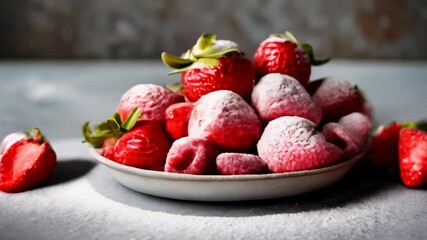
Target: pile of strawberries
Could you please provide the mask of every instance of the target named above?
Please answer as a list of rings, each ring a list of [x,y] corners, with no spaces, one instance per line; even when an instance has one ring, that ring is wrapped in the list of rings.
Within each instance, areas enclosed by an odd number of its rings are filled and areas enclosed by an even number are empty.
[[[122,164],[144,169],[189,174],[218,174],[222,175],[276,173],[320,168],[348,159],[366,150],[371,124],[369,117],[365,115],[369,110],[359,90],[347,81],[336,78],[325,78],[310,82],[311,66],[325,63],[329,60],[315,60],[311,46],[300,42],[290,33],[273,35],[261,43],[251,62],[240,50],[236,43],[226,40],[217,40],[215,34],[203,34],[192,48],[180,56],[162,53],[162,61],[174,70],[170,73],[182,73],[182,85],[176,85],[172,88],[150,84],[138,84],[123,94],[115,114],[109,119],[91,129],[88,122],[84,124],[83,131],[86,141],[92,144],[103,156]]]
[[[110,118],[91,129],[87,121],[82,128],[84,138],[105,157],[122,164],[143,169],[190,174],[219,174],[223,175],[277,173],[314,169],[338,163],[366,151],[371,127],[369,106],[357,87],[342,79],[330,77],[309,82],[312,65],[324,64],[329,60],[315,60],[311,45],[300,42],[291,32],[284,34],[274,34],[260,44],[251,61],[247,59],[236,43],[228,40],[217,40],[215,34],[203,34],[192,48],[180,56],[162,53],[162,61],[174,70],[170,73],[182,73],[182,83],[161,86],[152,84],[136,85],[123,94],[116,111]],[[30,189],[44,182],[53,173],[56,163],[56,154],[38,128],[25,133],[12,133],[3,140],[0,156],[0,190],[6,192],[18,192]],[[405,123],[393,123],[379,129],[372,142],[372,154],[373,163],[384,168],[399,170],[403,183],[409,187],[417,187],[427,182],[427,141],[426,124]]]

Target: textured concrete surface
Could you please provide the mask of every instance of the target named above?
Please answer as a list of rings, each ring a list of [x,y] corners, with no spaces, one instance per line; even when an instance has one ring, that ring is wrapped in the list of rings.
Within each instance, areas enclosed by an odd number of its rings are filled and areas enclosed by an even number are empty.
[[[0,57],[74,58],[159,58],[162,51],[167,51],[178,54],[192,46],[199,35],[205,31],[217,33],[220,38],[235,40],[247,54],[252,55],[259,43],[270,34],[277,32],[292,31],[304,41],[311,43],[321,56],[363,58],[427,58],[427,49],[424,45],[427,41],[427,2],[422,0],[352,0],[348,1],[330,0],[324,1],[294,0],[242,0],[238,1],[162,0],[155,1],[145,0],[102,0],[66,0],[62,1],[48,0],[2,0],[0,4]]]

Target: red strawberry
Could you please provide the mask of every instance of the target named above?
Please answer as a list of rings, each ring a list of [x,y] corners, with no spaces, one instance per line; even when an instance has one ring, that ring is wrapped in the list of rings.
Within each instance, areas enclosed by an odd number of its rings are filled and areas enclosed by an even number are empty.
[[[315,66],[323,64],[329,61],[329,59],[325,60],[315,60],[313,50],[309,44],[298,41],[294,35],[287,31],[285,34],[272,34],[270,37],[260,44],[255,53],[253,59],[257,74],[258,79],[259,78],[269,73],[282,73],[294,77],[304,86],[306,85],[309,80],[311,72],[311,65]]]
[[[166,157],[170,147],[169,139],[161,127],[153,123],[145,123],[140,126],[138,126],[126,133],[118,140],[114,150],[114,161],[126,165],[139,168],[163,171],[166,159]]]
[[[167,132],[173,139],[177,139],[183,137],[188,136],[188,124],[193,107],[193,102],[185,102],[183,103],[177,103],[172,105],[167,108],[165,116],[166,122],[165,127]]]
[[[184,97],[162,86],[151,84],[139,84],[134,86],[124,93],[117,108],[117,113],[120,115],[121,119],[126,119],[129,115],[136,107],[140,108],[143,114],[141,115],[139,120],[144,121],[152,121],[160,124],[164,122],[165,112],[166,108],[175,103],[184,101]]]
[[[252,174],[256,174],[268,172],[268,166],[259,156],[251,154],[241,153],[223,153],[218,155],[216,159],[217,169],[218,172],[223,175],[231,175]]]
[[[4,150],[0,160],[0,190],[6,192],[21,192],[33,188],[46,180],[53,172],[56,165],[56,155],[54,151],[38,129],[33,129],[28,132],[28,136],[17,141]]]
[[[186,97],[191,101],[196,101],[202,96],[213,91],[220,90],[229,90],[234,92],[245,98],[249,99],[254,84],[255,76],[255,70],[249,60],[245,58],[244,54],[239,51],[236,43],[226,40],[216,40],[216,35],[207,33],[199,38],[196,45],[181,57],[174,56],[167,53],[162,53],[162,59],[165,65],[175,69],[172,73],[178,73],[182,72],[182,81]]]
[[[423,184],[427,183],[427,132],[417,129],[405,128],[400,131],[399,144],[399,155],[400,175],[404,185],[408,187],[417,187]]]
[[[365,109],[365,100],[359,89],[348,82],[348,81],[336,78],[325,78],[310,82],[307,86],[307,90],[310,94],[314,103],[322,109],[323,115],[323,122],[337,122],[340,118],[353,112],[363,112]]]
[[[201,174],[207,174],[211,172],[215,169],[215,159],[218,154],[218,152],[214,143],[208,140],[201,138],[184,137],[175,141],[172,145],[167,155],[165,167],[165,172],[170,172],[192,174],[200,175]]]
[[[399,137],[400,131],[402,127],[400,123],[393,122],[386,126],[380,126],[377,131],[372,140],[371,155],[372,160],[374,165],[384,167],[389,170],[394,171],[398,169],[398,151]]]

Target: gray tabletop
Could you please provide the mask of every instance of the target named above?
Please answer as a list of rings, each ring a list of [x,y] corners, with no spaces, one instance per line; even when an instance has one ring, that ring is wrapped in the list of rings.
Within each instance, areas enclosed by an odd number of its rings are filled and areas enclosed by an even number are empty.
[[[58,164],[53,175],[45,185],[33,190],[16,194],[0,193],[0,239],[210,239],[417,239],[427,239],[427,188],[409,189],[402,186],[398,179],[387,176],[367,167],[363,162],[354,168],[345,178],[333,185],[317,191],[293,197],[263,201],[220,203],[190,202],[164,199],[146,195],[129,190],[115,181],[106,168],[90,157],[87,147],[81,143],[80,125],[87,120],[95,123],[108,117],[114,110],[122,93],[134,84],[151,82],[161,84],[179,80],[179,76],[166,76],[167,69],[158,62],[141,61],[135,62],[101,62],[0,62],[0,138],[13,131],[20,131],[33,127],[40,127],[50,140],[58,156]],[[313,69],[312,79],[328,76],[338,76],[358,85],[364,91],[374,108],[375,125],[394,120],[402,121],[427,118],[427,62],[397,62],[336,60],[323,67]]]

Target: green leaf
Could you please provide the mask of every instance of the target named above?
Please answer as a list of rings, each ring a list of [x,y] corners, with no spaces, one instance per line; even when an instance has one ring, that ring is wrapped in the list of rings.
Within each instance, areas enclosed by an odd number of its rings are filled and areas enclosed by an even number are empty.
[[[194,63],[186,67],[178,69],[176,69],[168,73],[168,75],[170,75],[180,73],[187,71],[187,70],[192,68]]]
[[[297,39],[295,35],[288,31],[286,31],[285,34],[286,38],[287,38],[292,41],[296,43],[298,45],[302,46],[302,43]]]
[[[201,58],[197,60],[197,63],[201,63],[206,66],[213,67],[218,66],[220,62],[218,59],[214,58]]]
[[[38,143],[41,144],[47,141],[41,132],[39,128],[34,128],[27,131],[26,134],[29,138],[34,140]]]
[[[161,55],[162,60],[165,65],[172,68],[177,69],[185,68],[193,63],[193,61],[189,59],[183,58],[164,52]]]
[[[172,82],[174,83],[170,83],[166,85],[165,86],[165,87],[172,91],[176,93],[178,92],[182,92],[183,90],[183,86],[181,82]]]
[[[105,139],[105,137],[99,136],[94,136],[92,135],[92,131],[89,125],[89,122],[85,122],[82,127],[82,132],[85,140],[82,142],[87,142],[91,144],[94,148],[98,148],[101,147]]]
[[[414,121],[410,121],[401,123],[399,124],[403,127],[401,128],[410,128],[419,129],[425,131],[427,131],[427,121],[425,120],[421,120],[421,121],[416,122]]]
[[[208,49],[208,51],[202,53],[197,55],[193,55],[197,58],[219,58],[231,53],[239,53],[239,50],[235,48],[230,48],[232,49],[218,50],[212,49]]]
[[[121,127],[127,131],[131,130],[135,125],[141,116],[142,114],[142,110],[138,107],[136,107],[128,116],[124,122],[123,123]]]
[[[304,49],[304,50],[309,56],[311,64],[311,65],[316,66],[322,65],[325,64],[330,61],[330,58],[326,59],[315,59],[314,54],[314,52],[312,46],[306,43],[305,43],[300,46]]]
[[[204,51],[204,50],[209,48],[213,46],[215,44],[216,40],[216,35],[211,33],[203,33],[199,38],[197,41],[196,46],[200,51]]]

